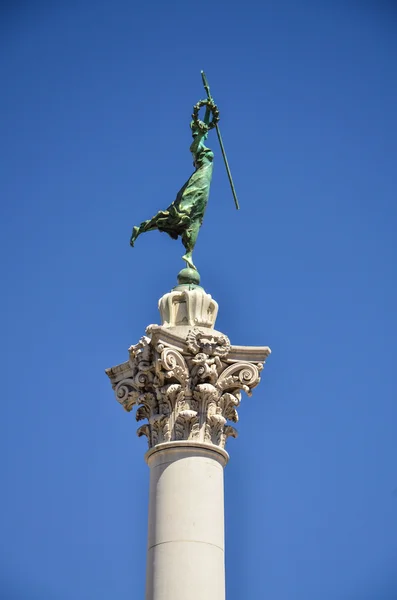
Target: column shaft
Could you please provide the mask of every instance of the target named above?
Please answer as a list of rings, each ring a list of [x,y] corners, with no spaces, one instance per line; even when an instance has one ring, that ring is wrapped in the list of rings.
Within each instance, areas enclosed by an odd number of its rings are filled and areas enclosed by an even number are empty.
[[[228,458],[226,451],[216,448],[175,442],[168,444],[163,444],[147,453],[147,461],[150,468],[150,486],[146,600],[225,600],[224,543],[224,493],[223,470]]]

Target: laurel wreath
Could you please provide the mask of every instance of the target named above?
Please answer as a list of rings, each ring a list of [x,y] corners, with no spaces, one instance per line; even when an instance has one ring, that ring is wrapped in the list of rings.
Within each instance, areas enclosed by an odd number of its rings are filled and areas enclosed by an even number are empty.
[[[206,132],[216,127],[217,123],[219,122],[220,116],[218,108],[214,102],[208,98],[204,100],[200,100],[193,108],[192,116],[193,122],[196,128],[200,129],[202,132]],[[211,112],[212,116],[212,120],[207,124],[200,120],[199,115],[200,109],[204,106],[209,108]]]

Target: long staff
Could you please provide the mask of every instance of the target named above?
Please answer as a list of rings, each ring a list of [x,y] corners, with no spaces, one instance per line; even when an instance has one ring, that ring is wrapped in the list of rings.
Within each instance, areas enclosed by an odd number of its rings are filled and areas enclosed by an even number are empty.
[[[216,123],[216,130],[221,149],[222,155],[224,160],[227,173],[232,192],[235,204],[237,210],[239,210],[239,204],[236,193],[231,173],[228,162],[223,143],[219,127]],[[212,95],[211,97],[209,85],[205,75],[204,71],[201,71],[202,81],[207,94],[209,100],[212,100]]]

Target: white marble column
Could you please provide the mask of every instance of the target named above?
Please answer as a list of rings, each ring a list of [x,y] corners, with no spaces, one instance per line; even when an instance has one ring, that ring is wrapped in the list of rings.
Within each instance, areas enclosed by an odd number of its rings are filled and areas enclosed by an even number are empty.
[[[146,600],[225,600],[224,539],[224,523],[223,470],[228,458],[227,454],[224,450],[181,442],[172,442],[160,446],[149,451],[146,458],[150,469],[150,488],[147,569]]]
[[[147,436],[149,447],[146,457],[150,470],[150,489],[146,600],[225,600],[223,471],[229,457],[224,449],[227,438],[237,436],[236,429],[228,423],[238,421],[237,409],[241,400],[241,390],[249,395],[260,380],[259,374],[270,351],[268,347],[232,346],[227,336],[214,329],[218,305],[200,286],[180,285],[158,301],[163,325],[150,325],[146,330],[147,335],[129,349],[129,360],[106,371],[111,381],[117,399],[128,412],[137,406],[136,419],[147,421],[138,428],[138,435]]]

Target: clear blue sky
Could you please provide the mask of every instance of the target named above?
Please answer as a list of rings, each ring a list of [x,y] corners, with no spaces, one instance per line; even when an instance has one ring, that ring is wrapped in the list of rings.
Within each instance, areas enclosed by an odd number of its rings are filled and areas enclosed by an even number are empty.
[[[148,471],[144,461],[145,441],[136,437],[136,420],[118,407],[103,369],[126,360],[129,344],[136,343],[149,323],[158,322],[157,299],[174,285],[183,247],[157,231],[141,237],[133,250],[128,246],[131,227],[168,205],[191,171],[189,120],[193,104],[203,95],[199,69],[205,69],[221,112],[222,131],[241,205],[239,213],[234,208],[215,135],[210,138],[216,161],[209,205],[195,255],[205,289],[221,304],[217,326],[236,344],[269,345],[274,351],[266,366],[261,386],[240,408],[239,439],[229,441],[230,460],[226,473],[227,600],[394,600],[397,596],[397,370],[396,365],[397,311],[396,254],[397,208],[397,6],[387,1],[295,0],[230,3],[95,1],[22,2],[2,3],[0,24],[1,248],[1,415],[0,452],[5,465],[1,477],[0,600],[122,600],[144,598]]]

